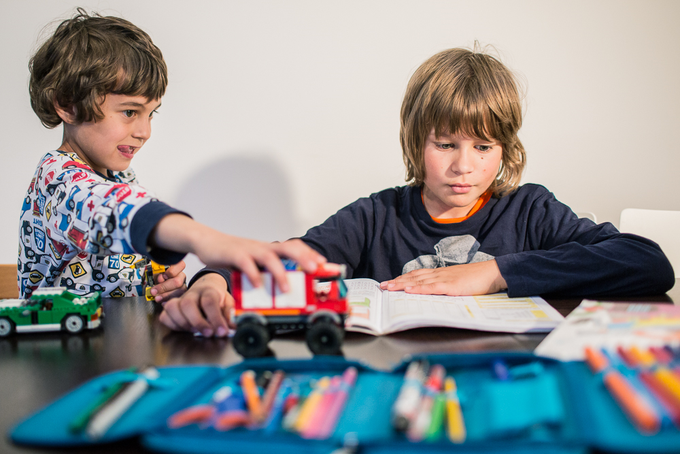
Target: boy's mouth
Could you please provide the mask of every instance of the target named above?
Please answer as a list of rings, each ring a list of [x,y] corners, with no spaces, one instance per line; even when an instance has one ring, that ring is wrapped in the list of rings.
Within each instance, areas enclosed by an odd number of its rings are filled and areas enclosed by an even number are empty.
[[[472,186],[468,184],[451,184],[450,187],[454,193],[462,194],[467,193],[471,190]]]
[[[137,148],[136,147],[128,146],[118,146],[117,148],[120,153],[125,157],[129,159],[133,157],[135,152]]]

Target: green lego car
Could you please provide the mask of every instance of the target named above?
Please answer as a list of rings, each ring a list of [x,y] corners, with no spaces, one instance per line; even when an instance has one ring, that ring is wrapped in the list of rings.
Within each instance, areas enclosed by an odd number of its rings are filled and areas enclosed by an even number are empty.
[[[101,324],[102,308],[100,293],[85,297],[72,294],[63,287],[53,287],[36,289],[29,299],[10,299],[0,300],[0,338],[8,336],[15,332],[64,331],[71,333],[78,333],[85,329],[95,329]]]

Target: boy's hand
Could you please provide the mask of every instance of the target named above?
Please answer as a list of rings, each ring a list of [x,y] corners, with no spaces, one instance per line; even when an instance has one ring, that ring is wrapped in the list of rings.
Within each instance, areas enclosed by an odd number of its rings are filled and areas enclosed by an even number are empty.
[[[434,294],[456,296],[478,295],[498,292],[507,289],[507,285],[499,270],[495,260],[451,266],[441,268],[416,270],[380,284],[381,288],[392,291],[398,291],[402,290],[407,293],[422,294]]]
[[[224,338],[228,333],[228,327],[234,325],[229,318],[229,313],[234,303],[233,297],[227,291],[227,286],[223,277],[216,273],[209,273],[197,280],[182,296],[170,299],[164,304],[164,308],[158,319],[172,330],[198,332],[207,337],[215,336]]]
[[[186,290],[186,276],[184,270],[186,265],[184,261],[181,261],[176,264],[170,266],[166,268],[165,272],[159,274],[154,276],[156,283],[151,289],[151,293],[157,303],[182,295]]]

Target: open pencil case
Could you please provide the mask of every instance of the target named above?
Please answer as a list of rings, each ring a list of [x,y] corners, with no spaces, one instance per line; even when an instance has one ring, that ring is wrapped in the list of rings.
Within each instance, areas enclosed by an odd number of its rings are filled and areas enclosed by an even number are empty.
[[[348,452],[374,453],[427,452],[512,453],[526,452],[547,453],[580,453],[595,448],[602,451],[642,453],[680,452],[680,429],[666,421],[655,435],[643,434],[632,424],[605,388],[601,377],[592,373],[582,361],[565,363],[528,354],[500,353],[425,355],[407,360],[390,371],[380,371],[337,357],[319,357],[309,360],[286,360],[264,359],[250,360],[228,367],[214,365],[158,367],[159,376],[148,389],[100,438],[92,439],[82,432],[74,433],[68,427],[104,390],[128,376],[130,371],[119,371],[98,377],[77,388],[20,423],[11,430],[10,436],[15,444],[51,447],[83,446],[134,438],[150,450],[179,453],[327,453],[342,449]],[[268,371],[282,371],[301,395],[310,397],[315,385],[328,377],[340,376],[350,368],[357,368],[356,380],[348,389],[342,411],[326,438],[310,439],[285,429],[283,422],[266,427],[238,427],[222,431],[204,422],[170,427],[174,417],[187,409],[210,405],[218,391],[225,386],[237,389],[244,371],[253,370],[258,377]],[[444,366],[446,377],[454,377],[466,434],[464,441],[452,442],[444,430],[424,441],[412,441],[408,434],[393,427],[393,404],[400,394],[408,366],[415,360]],[[497,367],[500,363],[509,375],[500,378]]]

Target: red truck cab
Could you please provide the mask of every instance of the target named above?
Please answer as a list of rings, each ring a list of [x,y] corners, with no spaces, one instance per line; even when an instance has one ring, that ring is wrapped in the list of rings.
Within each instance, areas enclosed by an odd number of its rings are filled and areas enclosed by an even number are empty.
[[[345,276],[345,266],[331,263],[322,264],[313,274],[302,271],[292,262],[285,261],[290,292],[283,293],[276,287],[273,277],[269,272],[262,272],[263,285],[257,288],[253,287],[247,277],[238,271],[233,272],[231,277],[232,293],[235,301],[232,316],[238,326],[233,339],[235,349],[244,357],[261,356],[267,352],[268,348],[267,344],[277,330],[306,329],[306,341],[311,351],[316,354],[338,354],[344,337],[344,323],[349,311],[347,300],[347,288],[343,280]]]

